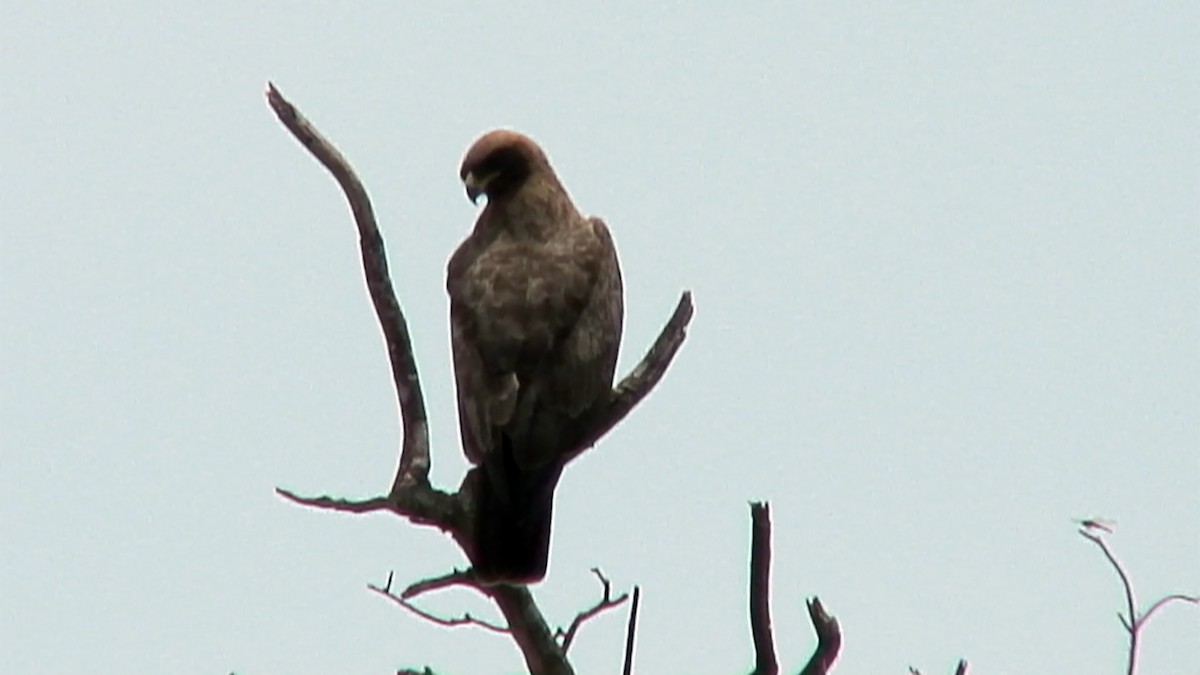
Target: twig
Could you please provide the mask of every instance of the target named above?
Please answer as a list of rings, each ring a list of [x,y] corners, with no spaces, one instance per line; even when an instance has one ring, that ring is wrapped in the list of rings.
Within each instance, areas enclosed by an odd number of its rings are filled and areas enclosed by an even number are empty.
[[[577,614],[566,631],[560,629],[555,632],[556,638],[561,638],[561,648],[564,654],[567,653],[579,629],[586,621],[607,610],[623,604],[628,598],[628,593],[623,593],[615,599],[611,597],[611,583],[598,568],[592,568],[593,574],[598,578],[603,590],[601,599],[592,607]]]
[[[433,623],[448,627],[475,626],[500,634],[510,634],[510,629],[477,618],[466,612],[462,616],[448,618],[438,616],[418,607],[405,598],[392,594],[387,588],[369,584],[368,589],[385,597],[414,614]]]
[[[1126,673],[1132,675],[1136,672],[1137,655],[1141,631],[1154,613],[1167,604],[1176,600],[1200,604],[1200,596],[1177,594],[1167,596],[1157,601],[1142,615],[1138,616],[1134,589],[1127,573],[1102,536],[1093,533],[1093,528],[1084,523],[1078,534],[1098,545],[1121,580],[1126,598],[1127,616],[1117,613],[1129,637],[1129,642]]]
[[[1138,623],[1139,628],[1147,622],[1154,613],[1164,606],[1173,601],[1180,601],[1195,604],[1200,604],[1200,596],[1195,596],[1180,594],[1172,594],[1160,599],[1156,602],[1139,618]]]
[[[752,675],[777,675],[779,668],[773,639],[770,612],[771,526],[769,505],[765,503],[751,503],[752,531],[750,570],[749,610],[752,636],[756,655],[756,665]]]
[[[325,496],[315,497],[303,497],[283,488],[276,488],[276,493],[284,498],[301,505],[319,509],[358,513],[366,513],[383,510],[394,511],[394,504],[385,497],[378,497],[362,500],[350,500]]]
[[[633,596],[627,628],[623,675],[632,675],[634,646],[636,630],[640,601],[640,587],[634,585]]]
[[[836,618],[827,613],[818,597],[806,601],[808,612],[817,637],[818,643],[813,653],[800,675],[826,675],[839,654],[842,638],[839,624]]]
[[[1128,616],[1127,620],[1121,617],[1129,636],[1129,642],[1126,675],[1134,675],[1136,668],[1136,663],[1139,633],[1136,612],[1136,604],[1133,587],[1124,569],[1109,548],[1103,538],[1083,528],[1078,532],[1085,538],[1090,540],[1100,548],[1120,578],[1125,592]]]
[[[401,592],[400,597],[409,600],[421,594],[456,585],[465,585],[477,588],[474,575],[469,571],[455,570],[447,574],[437,577],[418,581],[411,584]]]
[[[397,473],[390,493],[395,493],[405,484],[427,484],[430,465],[428,430],[425,408],[416,364],[412,354],[411,340],[405,317],[395,295],[390,278],[383,239],[379,231],[367,192],[346,159],[324,136],[312,126],[272,83],[268,83],[267,99],[277,117],[299,142],[322,164],[327,168],[342,188],[350,205],[358,229],[364,273],[375,312],[385,338],[403,425],[403,442]]]
[[[684,291],[672,315],[649,350],[638,365],[612,389],[605,404],[600,407],[586,426],[586,431],[573,443],[567,444],[575,448],[568,454],[570,462],[591,447],[622,420],[644,399],[663,377],[686,338],[686,330],[694,313],[694,308],[691,291]]]
[[[378,511],[390,511],[404,517],[417,524],[436,526],[444,531],[449,531],[458,538],[464,516],[461,504],[456,496],[439,490],[427,484],[416,484],[385,497],[376,497],[360,500],[352,500],[327,496],[305,497],[283,488],[276,488],[276,493],[289,501],[313,508],[354,513],[368,513]]]

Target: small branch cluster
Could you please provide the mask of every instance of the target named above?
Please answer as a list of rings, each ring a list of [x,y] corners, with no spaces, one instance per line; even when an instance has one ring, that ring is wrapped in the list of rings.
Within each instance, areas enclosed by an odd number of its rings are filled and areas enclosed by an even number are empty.
[[[614,599],[611,595],[611,583],[598,568],[592,568],[592,572],[602,585],[602,596],[596,604],[578,614],[565,631],[560,627],[555,633],[555,637],[560,640],[562,650],[565,654],[569,649],[579,628],[587,621],[603,612],[621,605],[628,599],[629,593],[623,593]]]
[[[440,617],[415,605],[411,600],[422,593],[455,585],[473,585],[473,579],[470,574],[456,570],[441,577],[416,582],[408,587],[398,596],[391,591],[393,574],[389,573],[387,581],[383,587],[368,583],[368,589],[383,596],[419,617],[439,625],[447,627],[476,626],[492,632],[507,634],[509,629],[472,616],[468,612],[458,617]]]

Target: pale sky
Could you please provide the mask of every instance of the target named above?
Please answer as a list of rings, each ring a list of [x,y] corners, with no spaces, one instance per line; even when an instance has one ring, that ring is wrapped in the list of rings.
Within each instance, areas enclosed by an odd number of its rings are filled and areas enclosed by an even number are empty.
[[[632,5],[596,12],[513,3],[487,8],[445,3],[4,3],[0,13],[0,214],[0,479],[5,503],[0,534],[0,671],[15,673],[383,674],[427,664],[440,673],[520,673],[523,662],[510,639],[473,629],[448,630],[419,620],[365,589],[391,572],[404,584],[466,563],[446,536],[387,515],[360,517],[305,510],[276,498],[273,487],[364,498],[388,490],[400,436],[386,356],[360,273],[354,228],[340,190],[276,122],[261,95],[271,79],[347,154],[372,194],[414,340],[431,416],[435,484],[452,490],[463,476],[449,362],[444,263],[477,215],[456,178],[461,153],[485,129],[512,126],[539,140],[582,210],[606,218],[622,255],[628,307],[621,371],[636,363],[686,287],[696,294],[692,334],[664,382],[615,432],[568,470],[558,490],[550,574],[534,593],[554,625],[565,625],[599,593],[588,568],[599,565],[620,589],[642,585],[638,673],[746,673],[753,663],[746,608],[750,500],[770,500],[775,527],[773,604],[777,644],[785,670],[798,671],[814,645],[803,598],[818,595],[845,629],[838,674],[950,673],[961,656],[979,673],[1123,673],[1122,591],[1099,551],[1076,535],[1072,518],[1098,515],[1118,521],[1112,541],[1146,604],[1167,592],[1200,592],[1200,14],[1197,3],[781,3],[734,9]],[[1144,640],[1141,675],[1200,674],[1200,609],[1178,605],[1155,617]],[[614,673],[621,666],[624,612],[588,624],[570,651],[579,673]],[[432,611],[496,615],[477,594],[457,589],[427,599]]]

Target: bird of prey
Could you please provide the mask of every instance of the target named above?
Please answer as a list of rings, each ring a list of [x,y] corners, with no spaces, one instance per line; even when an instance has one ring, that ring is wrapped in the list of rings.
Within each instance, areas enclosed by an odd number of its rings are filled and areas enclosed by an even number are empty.
[[[452,346],[461,437],[465,456],[482,471],[475,497],[470,555],[477,579],[485,583],[532,583],[544,578],[548,562],[553,495],[568,455],[579,441],[589,416],[611,391],[623,322],[623,288],[617,253],[604,221],[579,214],[542,150],[531,138],[510,130],[494,130],[483,135],[466,152],[459,173],[472,203],[485,194],[487,201],[472,230],[450,258],[447,271]]]

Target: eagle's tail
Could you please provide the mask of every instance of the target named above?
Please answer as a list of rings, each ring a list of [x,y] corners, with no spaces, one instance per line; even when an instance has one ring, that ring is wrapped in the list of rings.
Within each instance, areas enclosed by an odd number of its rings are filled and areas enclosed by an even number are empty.
[[[501,447],[484,461],[476,495],[473,566],[477,578],[484,583],[528,584],[539,581],[546,575],[549,554],[554,490],[562,471],[562,464],[553,461],[549,466],[530,471],[519,468],[514,461],[512,449],[506,437]]]

